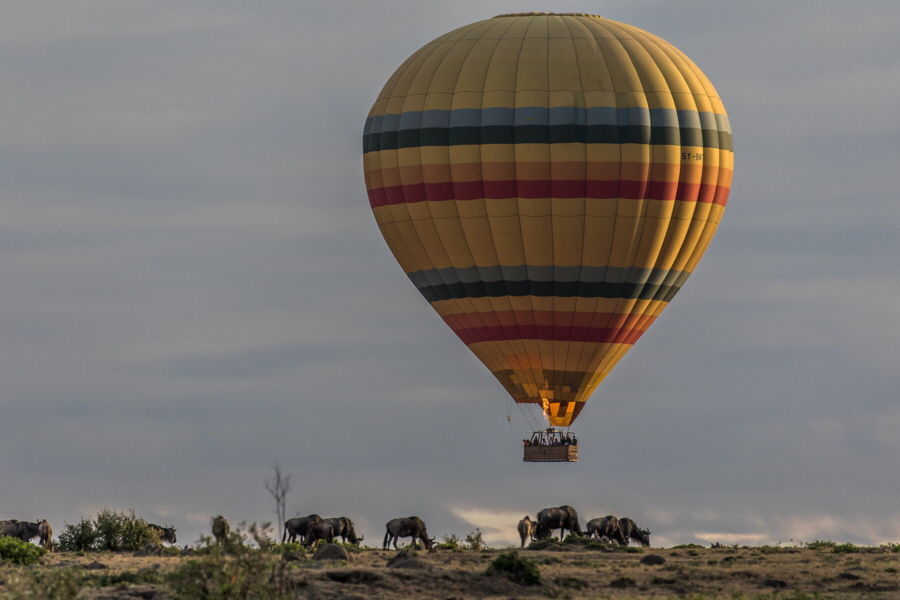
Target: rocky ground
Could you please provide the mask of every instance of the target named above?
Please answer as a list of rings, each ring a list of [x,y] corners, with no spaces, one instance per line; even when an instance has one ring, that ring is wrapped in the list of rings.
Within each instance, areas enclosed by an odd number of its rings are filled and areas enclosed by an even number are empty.
[[[485,550],[441,550],[406,554],[372,549],[351,553],[341,560],[313,560],[310,555],[294,555],[283,561],[278,555],[212,556],[140,556],[105,553],[52,553],[37,567],[0,566],[0,598],[123,600],[135,599],[156,600],[191,598],[306,599],[321,600],[400,599],[449,600],[531,598],[602,599],[654,598],[827,600],[863,598],[893,600],[900,597],[900,555],[891,548],[856,548],[835,552],[835,547],[801,547],[645,548],[629,552],[570,545],[540,550],[495,549]],[[519,571],[488,570],[500,556],[514,552],[537,568],[541,582],[526,584],[535,571],[526,563],[518,563]],[[515,565],[513,558],[507,556],[504,564]]]

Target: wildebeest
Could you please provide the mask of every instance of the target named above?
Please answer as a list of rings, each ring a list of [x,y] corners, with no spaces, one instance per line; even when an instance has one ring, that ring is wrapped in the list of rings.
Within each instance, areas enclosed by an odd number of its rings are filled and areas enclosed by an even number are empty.
[[[536,537],[539,539],[544,539],[552,536],[552,531],[556,529],[560,529],[560,542],[564,539],[566,530],[578,535],[582,534],[578,521],[578,517],[575,509],[567,505],[551,508],[546,508],[540,511],[537,516],[537,524]]]
[[[29,543],[33,538],[40,536],[40,523],[19,521],[15,520],[0,522],[0,535],[4,535],[17,538]]]
[[[228,522],[223,516],[219,515],[214,518],[212,524],[212,532],[216,542],[216,544],[221,545],[227,544],[230,527]]]
[[[48,551],[52,549],[52,538],[53,530],[49,523],[45,519],[38,522],[39,528],[39,544]]]
[[[619,528],[623,537],[627,544],[629,540],[637,542],[644,546],[650,546],[650,533],[649,529],[642,529],[638,528],[634,521],[629,518],[625,517],[620,519],[619,520]]]
[[[532,521],[527,514],[523,519],[519,521],[517,528],[521,538],[521,542],[523,549],[525,546],[526,540],[534,537],[537,525],[536,522]]]
[[[291,544],[299,537],[302,544],[307,534],[307,529],[311,523],[322,523],[322,518],[316,514],[312,514],[306,517],[297,517],[289,519],[284,523],[284,529],[282,539],[283,544],[287,538]]]
[[[415,546],[417,539],[421,540],[427,551],[432,549],[434,540],[429,537],[424,523],[418,516],[412,516],[407,518],[397,518],[393,519],[386,524],[386,532],[383,543],[383,549],[387,550],[392,540],[395,549],[397,549],[397,540],[402,537],[411,537]]]
[[[166,542],[172,545],[176,544],[176,528],[171,526],[165,527],[150,523],[148,523],[148,527],[155,532],[160,534],[161,541]]]
[[[357,536],[353,522],[347,517],[323,518],[323,522],[331,525],[333,529],[333,537],[340,537],[344,543],[358,544],[363,540],[363,536]]]
[[[600,539],[606,538],[609,541],[613,541],[626,546],[627,542],[620,529],[619,520],[615,517],[610,515],[602,518],[592,519],[587,525],[587,533],[589,537],[595,536]]]
[[[17,530],[17,526],[20,521],[12,519],[14,520],[0,520],[0,536],[14,536]]]
[[[329,523],[322,521],[310,523],[306,530],[305,543],[307,547],[314,547],[318,548],[319,541],[324,540],[328,543],[332,542],[335,536],[333,526]]]

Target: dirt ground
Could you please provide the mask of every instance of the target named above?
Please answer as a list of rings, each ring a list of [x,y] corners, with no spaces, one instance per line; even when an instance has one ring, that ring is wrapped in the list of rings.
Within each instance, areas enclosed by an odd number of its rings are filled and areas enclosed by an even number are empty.
[[[286,564],[282,572],[289,584],[291,597],[315,600],[408,599],[437,600],[503,600],[519,598],[608,599],[656,598],[825,600],[857,598],[895,600],[900,598],[900,554],[885,548],[863,548],[853,553],[835,553],[832,548],[733,547],[715,548],[643,548],[640,554],[567,547],[551,550],[496,549],[477,551],[442,550],[414,553],[415,559],[404,568],[388,567],[387,563],[399,553],[370,549],[352,554],[349,563],[315,562],[306,557]],[[133,572],[147,569],[162,573],[184,564],[192,557],[94,553],[52,553],[38,570],[57,570],[73,566],[111,574]],[[542,584],[522,585],[511,581],[504,573],[487,575],[488,568],[499,555],[515,551],[539,567]],[[121,584],[84,593],[83,597],[98,600],[163,600],[171,597],[163,584]],[[0,572],[0,598],[10,598],[6,581],[14,581],[8,570]],[[659,564],[645,564],[652,555]]]

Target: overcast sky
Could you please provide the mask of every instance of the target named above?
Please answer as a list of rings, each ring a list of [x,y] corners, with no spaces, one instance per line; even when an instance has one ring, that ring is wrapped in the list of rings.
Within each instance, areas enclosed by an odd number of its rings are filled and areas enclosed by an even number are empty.
[[[480,530],[494,547],[514,542],[516,521],[549,505],[571,504],[583,518],[627,515],[651,531],[654,545],[713,542],[751,544],[824,540],[869,544],[900,541],[900,49],[900,9],[895,1],[610,1],[170,2],[6,0],[0,11],[0,518],[48,519],[57,531],[106,507],[178,527],[180,543],[194,543],[218,513],[233,523],[273,520],[274,503],[264,487],[276,461],[292,479],[288,513],[351,516],[370,544],[379,546],[387,519],[417,513],[436,537]],[[390,255],[369,209],[362,173],[361,140],[365,116],[388,77],[415,50],[446,31],[502,13],[533,10],[595,13],[645,29],[681,48],[707,74],[723,98],[734,132],[736,168],[728,209],[706,256],[672,304],[599,388],[575,424],[581,447],[578,464],[524,464],[520,445],[528,426],[502,388],[428,306]]]

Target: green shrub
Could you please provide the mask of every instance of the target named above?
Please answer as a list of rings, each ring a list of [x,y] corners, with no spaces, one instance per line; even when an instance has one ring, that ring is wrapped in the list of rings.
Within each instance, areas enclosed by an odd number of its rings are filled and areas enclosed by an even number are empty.
[[[508,553],[502,554],[495,559],[487,570],[486,575],[493,575],[501,572],[507,574],[510,580],[521,585],[537,585],[541,583],[541,578],[540,571],[536,564],[525,558],[520,558],[517,552]]]
[[[860,548],[850,543],[842,544],[833,546],[833,553],[858,553],[862,550]]]
[[[479,528],[475,528],[477,529],[466,536],[465,548],[476,551],[487,549],[488,547],[482,536]]]
[[[83,518],[76,524],[70,524],[66,523],[58,538],[57,550],[62,551],[67,551],[80,552],[93,549],[97,541],[99,534],[96,530],[92,521]]]
[[[287,543],[280,544],[274,547],[274,551],[280,554],[298,553],[305,554],[307,549],[301,544],[297,542]]]
[[[532,541],[527,548],[530,550],[538,550],[557,549],[561,548],[561,544],[557,539],[553,538],[546,538],[548,539],[536,540]]]
[[[569,534],[562,542],[562,546],[579,546],[583,549],[588,550],[610,551],[608,544],[595,538],[591,538],[574,534]]]
[[[228,549],[231,556],[226,556],[224,548],[214,546],[209,555],[183,563],[163,576],[178,600],[288,600],[293,598],[290,581],[286,575],[287,565],[274,554],[265,550],[242,545]]]
[[[815,540],[814,542],[807,543],[806,547],[815,549],[832,548],[837,544],[832,541]]]
[[[2,598],[37,600],[75,600],[80,597],[83,584],[83,571],[75,568],[65,568],[63,569],[41,569],[8,573],[2,589],[6,594]]]
[[[83,519],[75,525],[66,524],[59,536],[58,551],[135,551],[150,543],[159,543],[161,538],[159,532],[150,528],[147,522],[135,516],[134,511],[129,511],[129,514],[103,509],[98,514],[95,520]]]
[[[0,559],[12,562],[16,564],[28,566],[37,563],[46,552],[43,548],[13,537],[3,536],[0,539]]]
[[[684,544],[673,546],[672,549],[702,549],[705,547],[700,545],[692,543],[688,543],[690,544]]]

